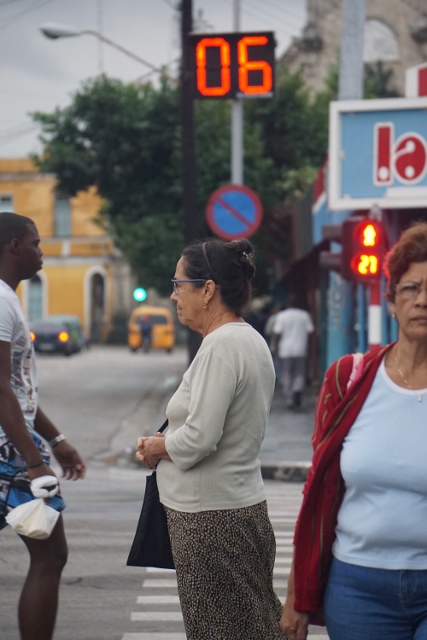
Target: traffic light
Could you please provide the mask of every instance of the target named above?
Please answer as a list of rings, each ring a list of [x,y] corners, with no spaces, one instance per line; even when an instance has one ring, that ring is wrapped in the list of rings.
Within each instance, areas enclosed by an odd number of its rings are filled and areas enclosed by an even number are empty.
[[[382,271],[382,267],[385,248],[385,233],[383,224],[376,220],[355,216],[347,219],[343,222],[342,247],[342,268],[341,272],[344,278],[361,283],[370,283],[380,278]]]
[[[133,296],[134,298],[137,302],[141,302],[145,301],[147,297],[147,293],[145,289],[141,287],[137,287],[133,292]]]
[[[319,262],[321,267],[330,270],[336,271],[347,280],[355,282],[370,284],[381,277],[386,241],[385,229],[381,222],[360,216],[351,216],[342,223],[323,225],[322,235],[325,240],[337,242],[342,245],[342,252],[321,252]]]

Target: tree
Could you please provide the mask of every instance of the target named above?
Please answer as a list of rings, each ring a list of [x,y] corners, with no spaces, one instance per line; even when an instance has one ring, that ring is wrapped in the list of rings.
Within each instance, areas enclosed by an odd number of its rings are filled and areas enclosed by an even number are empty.
[[[42,170],[57,173],[59,190],[70,196],[94,184],[105,202],[99,218],[128,258],[140,281],[164,294],[169,293],[169,282],[183,246],[183,229],[181,171],[181,134],[179,89],[164,78],[157,89],[150,84],[135,86],[101,76],[84,83],[69,105],[50,114],[36,113],[32,116],[42,127],[43,154],[35,159]],[[272,261],[276,255],[287,256],[291,250],[287,209],[309,181],[325,152],[327,143],[327,103],[325,99],[311,98],[300,77],[283,71],[280,75],[276,98],[245,102],[245,183],[259,194],[264,206],[265,216],[262,229],[257,235],[259,272],[263,275],[263,265]],[[216,188],[230,182],[230,101],[200,101],[195,104],[199,215],[202,220],[207,200]],[[258,289],[269,286],[265,270]],[[211,234],[205,225],[205,235]]]
[[[72,196],[94,184],[106,203],[100,213],[100,219],[122,249],[140,279],[165,294],[170,286],[165,280],[165,273],[172,276],[183,245],[180,172],[179,97],[177,88],[164,80],[158,89],[149,84],[139,85],[125,84],[117,80],[101,76],[84,83],[67,108],[55,110],[52,114],[36,113],[32,117],[42,125],[41,140],[44,146],[43,155],[34,158],[42,170],[55,172],[58,179],[58,190]]]

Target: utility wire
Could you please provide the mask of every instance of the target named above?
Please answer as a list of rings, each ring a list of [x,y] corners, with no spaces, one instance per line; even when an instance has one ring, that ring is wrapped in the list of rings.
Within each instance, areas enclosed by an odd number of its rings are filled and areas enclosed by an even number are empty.
[[[40,125],[37,123],[28,122],[25,124],[18,125],[10,129],[0,132],[0,140],[12,140],[32,132],[36,130]]]
[[[290,25],[283,21],[289,19],[289,17],[283,9],[282,13],[286,16],[283,18],[279,18],[278,13],[274,13],[278,10],[274,7],[271,8],[271,11],[265,8],[259,9],[258,3],[252,3],[247,0],[248,5],[251,7],[252,11],[257,11],[259,17],[268,18],[273,19],[276,24],[279,19],[280,28],[288,29],[289,32],[294,33],[301,30],[304,25],[304,20],[298,21],[298,26]],[[247,11],[249,7],[245,7]]]
[[[6,0],[2,2],[0,2],[0,8],[4,6],[6,6],[10,4],[16,3],[19,0]]]
[[[279,15],[284,17],[279,19],[290,20],[299,26],[295,28],[300,28],[306,21],[304,15],[302,14],[299,16],[283,6],[280,8],[269,0],[263,0],[263,5],[269,6],[271,12],[276,13],[276,20]],[[264,13],[264,8],[262,10]]]
[[[177,10],[177,4],[175,4],[171,1],[173,0],[163,0],[168,6],[174,10]]]
[[[31,4],[13,16],[7,21],[0,26],[0,31],[2,31],[25,15],[34,11],[44,6],[58,0],[45,0],[39,3],[38,0],[34,0]]]

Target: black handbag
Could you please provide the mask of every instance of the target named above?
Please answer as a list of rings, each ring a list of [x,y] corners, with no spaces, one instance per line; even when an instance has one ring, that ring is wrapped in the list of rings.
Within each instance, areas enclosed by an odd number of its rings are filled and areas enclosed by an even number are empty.
[[[152,474],[147,477],[144,497],[141,511],[135,535],[127,561],[127,566],[152,567],[174,569],[175,567],[173,559],[165,512],[163,506],[160,502],[155,469]],[[163,432],[169,423],[167,419],[158,431]]]

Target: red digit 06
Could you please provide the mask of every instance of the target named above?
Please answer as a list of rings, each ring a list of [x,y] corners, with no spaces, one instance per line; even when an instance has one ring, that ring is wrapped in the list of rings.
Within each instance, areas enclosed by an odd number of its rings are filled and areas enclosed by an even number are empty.
[[[198,42],[196,49],[197,77],[197,87],[200,93],[205,96],[222,96],[226,94],[230,91],[230,47],[228,42],[222,37],[204,38]],[[221,75],[221,86],[207,87],[206,53],[207,47],[216,47],[220,49]]]
[[[239,68],[238,72],[239,78],[239,88],[242,93],[251,94],[259,94],[268,93],[272,88],[272,69],[270,64],[264,60],[248,61],[248,47],[253,46],[265,45],[268,41],[267,36],[244,36],[238,43],[238,60]],[[249,85],[249,71],[261,71],[263,80],[261,85]]]

